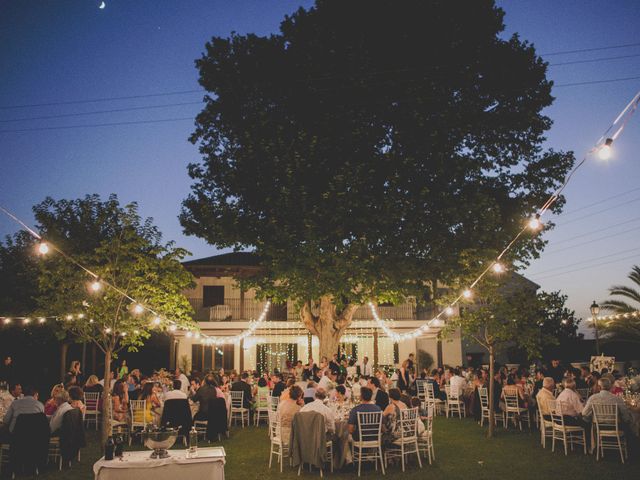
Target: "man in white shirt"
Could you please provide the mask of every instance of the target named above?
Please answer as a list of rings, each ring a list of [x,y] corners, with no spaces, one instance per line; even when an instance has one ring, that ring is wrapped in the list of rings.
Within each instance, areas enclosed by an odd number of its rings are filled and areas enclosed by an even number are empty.
[[[114,377],[114,373],[112,372],[110,372],[109,377],[110,378],[109,385],[109,391],[111,392],[116,381]],[[105,379],[103,379],[98,382],[98,383],[104,387],[106,390]]]
[[[598,383],[601,390],[600,392],[589,397],[582,412],[583,417],[590,419],[593,414],[593,404],[614,404],[618,406],[618,411],[624,423],[628,425],[633,421],[631,414],[622,397],[615,395],[610,392],[611,386],[611,381],[607,378],[599,378]]]
[[[368,356],[364,356],[362,362],[358,367],[360,376],[371,376],[373,373],[372,366],[369,362]]]
[[[54,414],[50,420],[50,430],[52,436],[59,436],[60,432],[59,431],[62,426],[64,414],[69,411],[73,409],[69,402],[69,396],[67,390],[62,390],[56,394],[55,400],[57,405],[57,408]]]
[[[335,380],[335,374],[330,370],[326,370],[323,375],[320,379],[318,383],[318,388],[323,389],[325,392],[329,390],[332,384]]]
[[[324,402],[327,396],[326,391],[322,388],[318,388],[315,394],[315,398],[312,402],[308,403],[301,408],[299,412],[317,412],[322,414],[325,418],[325,427],[327,433],[332,434],[335,432],[335,415],[332,409],[326,406]]]
[[[188,399],[187,394],[182,391],[181,388],[182,384],[180,380],[176,379],[177,380],[173,380],[173,390],[169,391],[164,396],[164,401],[178,399]]]
[[[189,386],[189,381],[187,377],[180,369],[181,368],[176,368],[175,373],[175,379],[180,380],[181,382],[180,390],[186,394],[184,395],[188,394]]]
[[[558,396],[556,400],[562,404],[562,408],[565,424],[572,425],[582,425],[579,418],[584,408],[580,395],[576,391],[576,382],[572,379],[566,379],[563,381],[564,389]]]
[[[460,369],[456,368],[453,372],[454,373],[450,380],[450,386],[452,392],[457,392],[458,396],[462,395],[467,383],[465,379],[460,375]]]

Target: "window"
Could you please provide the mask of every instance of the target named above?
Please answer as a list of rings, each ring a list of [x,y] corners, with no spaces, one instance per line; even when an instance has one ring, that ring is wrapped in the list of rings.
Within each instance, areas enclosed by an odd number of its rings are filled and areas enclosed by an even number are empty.
[[[204,372],[203,355],[203,350],[204,346],[199,344],[193,344],[192,347],[192,369],[200,372]]]
[[[229,371],[234,369],[234,344],[226,344],[224,345],[220,345],[213,347],[215,352],[214,359],[215,365],[215,369],[218,370],[222,367],[225,371]]]
[[[219,305],[224,305],[224,286],[203,286],[203,307],[211,307]]]

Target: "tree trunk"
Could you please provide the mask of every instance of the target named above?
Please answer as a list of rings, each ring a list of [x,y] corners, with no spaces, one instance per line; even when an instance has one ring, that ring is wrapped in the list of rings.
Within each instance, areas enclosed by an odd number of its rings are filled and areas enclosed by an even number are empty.
[[[300,311],[301,319],[303,323],[313,335],[317,336],[319,340],[319,353],[320,359],[325,356],[330,361],[333,354],[337,352],[340,339],[342,335],[351,323],[353,315],[358,307],[356,304],[349,304],[340,312],[338,312],[331,296],[325,295],[319,300],[319,311],[317,316],[311,311],[311,301],[305,302]]]
[[[493,346],[489,346],[489,413],[489,422],[487,434],[487,438],[492,438],[494,435],[495,420],[494,403],[494,397],[495,393],[494,386],[494,351]]]
[[[60,376],[61,382],[64,382],[64,380],[67,370],[66,371],[67,361],[67,354],[69,345],[67,342],[63,342],[61,345],[60,364]]]
[[[112,354],[111,350],[109,349],[105,351],[104,378],[103,403],[102,414],[103,412],[102,419],[101,445],[104,445],[111,431],[111,415],[109,415],[112,407],[111,400],[111,393],[110,388],[111,384],[110,373]]]

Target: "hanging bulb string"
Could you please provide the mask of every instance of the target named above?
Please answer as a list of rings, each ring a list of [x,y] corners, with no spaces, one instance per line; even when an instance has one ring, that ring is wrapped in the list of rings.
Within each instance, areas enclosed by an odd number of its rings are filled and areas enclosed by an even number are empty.
[[[588,150],[579,163],[574,166],[563,182],[537,211],[535,215],[536,220],[546,213],[559,198],[575,174],[586,162],[589,157],[601,148],[609,148],[613,141],[617,139],[636,111],[640,101],[640,90],[625,107],[610,125],[592,148]],[[419,327],[411,331],[400,334],[394,331],[388,326],[388,322],[380,317],[376,307],[372,301],[368,303],[373,318],[383,331],[396,342],[405,339],[414,338],[427,331],[439,320],[447,310],[454,307],[465,297],[465,293],[472,290],[513,246],[530,227],[526,226],[521,229],[492,262],[481,272],[464,292],[460,294],[444,309],[440,310],[436,316]],[[614,129],[615,133],[611,137],[607,136]]]
[[[96,273],[82,264],[51,242],[47,241],[45,244],[59,254],[68,261],[92,277],[93,281],[98,281],[128,300],[138,308],[142,309],[140,313],[146,311],[157,317],[162,317],[172,327],[179,327],[178,323],[159,314],[152,308],[140,302],[123,290],[112,283],[102,278]],[[236,343],[252,334],[265,319],[270,307],[270,301],[267,301],[264,309],[258,320],[251,323],[248,329],[235,336],[226,337],[222,337],[223,342],[216,340],[216,344],[221,343]],[[0,205],[0,210],[11,219],[21,226],[23,230],[39,241],[43,241],[43,237],[14,214],[6,208]],[[12,316],[0,317],[3,319],[19,318]],[[207,338],[215,338],[201,333],[199,334]],[[30,317],[19,317],[23,319]],[[59,318],[57,317],[48,317],[51,318]]]

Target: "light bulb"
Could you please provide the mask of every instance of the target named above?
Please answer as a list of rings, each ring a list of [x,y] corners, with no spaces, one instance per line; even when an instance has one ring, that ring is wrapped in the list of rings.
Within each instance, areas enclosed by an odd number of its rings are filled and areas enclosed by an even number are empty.
[[[607,160],[611,157],[612,153],[612,148],[611,146],[613,142],[614,141],[610,138],[606,138],[604,145],[603,143],[598,150],[598,157],[602,160]]]
[[[24,324],[29,324],[31,321],[31,319],[27,317],[28,318],[24,318],[23,321]]]
[[[72,315],[68,315],[64,318],[69,321],[73,319],[73,316]]]
[[[462,296],[466,299],[470,299],[472,296],[472,291],[470,289],[466,289],[462,292]]]
[[[170,325],[169,328],[169,330],[173,332],[176,331],[177,327],[176,325]]]
[[[99,291],[102,287],[102,286],[101,282],[97,279],[90,284],[90,286],[91,290],[95,292]]]
[[[3,322],[5,323],[3,324],[10,324],[12,320],[10,319],[12,318],[7,318],[9,317],[5,318],[4,318]]]
[[[38,252],[42,255],[46,255],[49,251],[49,247],[47,243],[45,242],[41,242],[38,246]]]
[[[454,314],[454,309],[450,306],[448,306],[445,310],[445,314],[448,316],[450,316]]]
[[[108,328],[105,328],[105,333],[109,334],[110,332],[111,334],[112,329],[110,327],[106,327]]]
[[[505,271],[505,267],[500,263],[497,262],[493,264],[492,269],[494,272],[495,273],[502,273]]]
[[[541,228],[542,227],[542,223],[539,218],[539,215],[537,215],[533,217],[528,221],[528,226],[531,230],[535,231]]]
[[[137,330],[137,329],[133,331],[134,335],[138,335],[140,333],[139,330]]]
[[[156,316],[153,320],[153,324],[157,326],[158,325],[160,325],[161,321],[160,317],[158,317]]]
[[[143,306],[139,304],[135,304],[135,305],[133,308],[134,313],[136,314],[140,314],[144,312],[144,307],[141,307]]]
[[[83,319],[84,318],[84,314],[82,313],[80,314],[78,314],[78,318],[81,319]]]
[[[126,336],[126,332],[122,332],[120,335],[122,336],[120,337],[125,337]]]
[[[46,322],[46,318],[42,317],[38,319],[38,322],[41,323],[41,324]]]

